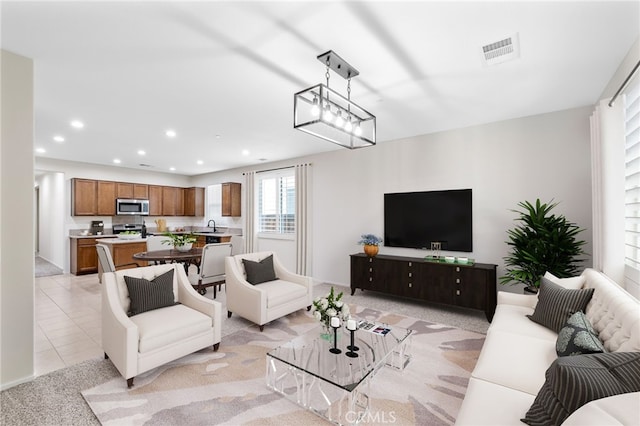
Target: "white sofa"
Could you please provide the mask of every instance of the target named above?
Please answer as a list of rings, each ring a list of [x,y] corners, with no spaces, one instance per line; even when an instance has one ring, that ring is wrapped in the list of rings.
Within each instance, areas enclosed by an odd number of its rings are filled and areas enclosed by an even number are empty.
[[[524,418],[545,380],[545,372],[556,358],[556,333],[530,320],[526,315],[533,313],[538,300],[537,296],[499,292],[497,308],[476,366],[472,373],[466,393],[456,421],[456,425],[525,425],[519,420]],[[640,305],[637,300],[604,275],[592,269],[586,269],[581,276],[564,280],[552,279],[556,283],[568,288],[594,288],[594,294],[586,309],[585,315],[590,321],[607,351],[640,352]],[[564,421],[564,425],[640,425],[640,391],[592,401],[579,408]]]
[[[193,288],[187,277],[182,265],[177,263],[122,270],[103,274],[102,305],[102,344],[105,358],[109,358],[127,382],[130,388],[133,384],[133,378],[139,374],[209,346],[217,350],[221,341],[222,307],[220,303],[200,296]],[[129,317],[130,298],[124,275],[149,280],[174,269],[173,282],[173,291],[175,302],[181,303],[148,311]]]
[[[274,252],[264,251],[230,256],[225,259],[226,285],[226,303],[229,317],[234,313],[256,323],[262,332],[265,324],[303,308],[310,309],[313,299],[313,283],[312,278],[296,274],[289,271],[283,266]],[[273,255],[273,263],[276,280],[265,282],[255,285],[250,284],[247,280],[243,258],[258,263],[270,255]]]

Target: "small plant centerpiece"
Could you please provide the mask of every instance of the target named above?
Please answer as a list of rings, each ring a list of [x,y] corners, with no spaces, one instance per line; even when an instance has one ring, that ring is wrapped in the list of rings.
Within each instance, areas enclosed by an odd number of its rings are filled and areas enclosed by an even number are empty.
[[[575,224],[567,220],[564,216],[549,213],[559,203],[541,203],[538,198],[534,205],[526,201],[517,204],[523,210],[511,210],[519,214],[515,220],[519,224],[514,228],[506,232],[509,238],[507,243],[511,250],[508,256],[504,258],[505,264],[505,275],[500,278],[500,284],[514,284],[521,283],[526,286],[525,291],[531,293],[536,293],[539,286],[541,278],[547,271],[560,278],[572,277],[578,273],[578,264],[584,260],[577,258],[585,253],[582,248],[586,241],[577,240],[577,235],[583,230]]]
[[[330,333],[330,322],[332,317],[337,316],[341,321],[343,323],[350,318],[350,313],[349,306],[342,301],[343,292],[340,292],[336,297],[333,286],[326,297],[320,297],[313,301],[312,308],[312,312],[315,319],[322,323],[325,329],[323,336],[328,335],[328,339],[334,335]]]
[[[364,246],[364,251],[367,256],[372,257],[377,256],[379,248],[379,244],[383,242],[382,238],[376,236],[372,234],[362,234],[361,239],[358,243]]]
[[[187,234],[174,234],[169,232],[162,234],[170,239],[162,241],[163,244],[168,244],[173,245],[176,250],[185,252],[191,250],[193,243],[197,240],[195,236],[191,233]]]

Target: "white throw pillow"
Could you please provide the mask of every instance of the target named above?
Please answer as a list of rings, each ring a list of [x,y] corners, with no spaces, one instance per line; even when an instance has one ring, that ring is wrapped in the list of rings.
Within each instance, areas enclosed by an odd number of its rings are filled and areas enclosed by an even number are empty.
[[[559,285],[566,289],[572,289],[574,290],[578,289],[582,289],[586,280],[585,276],[581,276],[566,278],[559,278],[547,271],[543,277],[547,279],[558,285]]]

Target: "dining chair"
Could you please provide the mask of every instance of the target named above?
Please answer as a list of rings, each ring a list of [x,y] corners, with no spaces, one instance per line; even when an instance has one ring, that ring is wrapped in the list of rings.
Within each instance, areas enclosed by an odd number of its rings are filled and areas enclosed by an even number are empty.
[[[221,285],[225,283],[226,278],[225,271],[225,258],[232,255],[232,243],[216,243],[214,244],[208,244],[203,247],[202,255],[200,265],[199,274],[189,274],[189,280],[195,289],[202,295],[206,294],[207,287],[214,286],[214,300],[217,295],[217,288],[221,288]]]
[[[233,256],[244,253],[244,237],[239,235],[233,235],[230,237],[230,241],[232,245],[232,254]]]
[[[155,251],[171,249],[173,245],[165,243],[165,241],[171,241],[170,237],[164,236],[151,235],[146,237],[147,251]],[[159,262],[153,260],[152,264],[158,264]]]
[[[96,244],[96,248],[100,265],[103,273],[111,272],[115,272],[119,268],[127,266],[133,266],[138,267],[139,265],[134,262],[119,265],[115,265],[109,249],[106,245],[102,244]]]

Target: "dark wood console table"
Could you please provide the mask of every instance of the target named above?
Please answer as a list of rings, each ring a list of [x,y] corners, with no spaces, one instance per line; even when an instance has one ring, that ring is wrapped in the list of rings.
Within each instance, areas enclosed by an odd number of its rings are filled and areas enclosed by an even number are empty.
[[[420,300],[480,310],[484,311],[488,320],[492,320],[497,303],[496,286],[496,273],[497,265],[480,263],[468,264],[446,263],[430,261],[420,258],[384,255],[369,257],[362,253],[351,255],[351,295],[357,288],[369,290]]]

